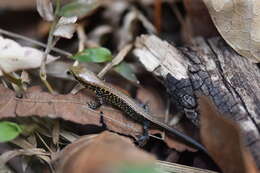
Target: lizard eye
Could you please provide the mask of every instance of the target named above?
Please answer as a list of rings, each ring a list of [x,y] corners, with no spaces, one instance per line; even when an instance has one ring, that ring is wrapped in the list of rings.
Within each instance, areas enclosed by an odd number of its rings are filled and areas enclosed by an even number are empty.
[[[66,74],[70,76],[73,74],[68,70],[66,70]]]

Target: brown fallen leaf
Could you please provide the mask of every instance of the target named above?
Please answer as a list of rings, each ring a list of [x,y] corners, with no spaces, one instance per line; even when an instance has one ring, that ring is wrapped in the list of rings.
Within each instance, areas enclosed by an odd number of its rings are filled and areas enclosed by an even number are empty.
[[[53,95],[49,93],[43,91],[38,87],[34,87],[30,88],[24,93],[23,98],[16,98],[15,94],[12,90],[5,88],[0,84],[0,119],[4,118],[25,117],[35,115],[40,117],[59,118],[70,121],[75,123],[84,125],[89,124],[101,126],[100,120],[101,116],[100,112],[102,111],[105,124],[107,125],[108,129],[118,133],[127,135],[136,138],[140,137],[143,133],[143,129],[142,124],[136,122],[129,118],[122,112],[117,109],[113,108],[109,106],[101,106],[101,108],[94,110],[90,109],[87,105],[88,102],[96,100],[95,98],[85,91],[81,92],[77,94]],[[190,147],[185,147],[173,137],[168,137],[164,139],[170,148],[174,148],[179,151],[182,151],[186,149],[193,151]],[[158,129],[152,128],[149,131],[150,134],[158,133],[162,133],[164,132]]]
[[[12,90],[5,88],[0,84],[0,118],[25,117],[35,115],[42,117],[56,118],[60,118],[76,123],[85,125],[86,124],[92,124],[100,126],[100,112],[103,111],[104,120],[109,129],[120,133],[132,136],[137,136],[142,134],[142,127],[141,125],[130,120],[125,116],[118,110],[108,106],[103,106],[97,110],[93,110],[88,107],[87,103],[95,100],[92,96],[85,92],[79,92],[78,94],[54,95],[43,91],[38,87],[34,87],[30,88],[24,93],[23,98],[16,98],[15,94]]]
[[[260,62],[260,50],[259,52],[260,44],[260,12],[260,0],[237,0],[233,1],[221,0],[203,0],[206,5],[208,9],[212,19],[216,27],[222,36],[228,44],[240,54],[248,58],[254,62]]]
[[[97,173],[114,172],[118,172],[120,168],[125,165],[145,165],[149,168],[155,164],[155,158],[151,155],[135,147],[134,145],[128,138],[120,136],[110,132],[104,132],[99,135],[93,137],[85,136],[81,137],[80,139],[69,145],[63,150],[61,152],[58,156],[57,172],[64,173],[74,172],[81,173]]]
[[[257,173],[258,171],[256,167],[255,163],[251,155],[247,149],[243,146],[242,141],[240,130],[238,126],[232,121],[227,119],[222,115],[218,112],[216,108],[210,99],[205,96],[199,96],[199,108],[201,115],[201,126],[200,130],[201,136],[202,141],[205,146],[215,162],[218,164],[224,173]]]

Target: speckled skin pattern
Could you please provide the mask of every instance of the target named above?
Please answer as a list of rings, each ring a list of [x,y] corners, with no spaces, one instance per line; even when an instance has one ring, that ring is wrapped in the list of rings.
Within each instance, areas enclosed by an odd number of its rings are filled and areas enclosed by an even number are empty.
[[[170,127],[166,124],[158,120],[144,109],[133,99],[127,95],[121,92],[110,85],[101,80],[92,72],[82,67],[78,66],[73,66],[70,70],[71,73],[77,81],[83,85],[88,89],[94,92],[99,100],[100,104],[107,103],[112,105],[118,108],[128,115],[131,118],[135,120],[144,124],[149,121],[151,125],[158,127],[178,137],[184,141],[192,145],[202,151],[207,153],[206,149],[200,144],[196,141],[190,137],[182,133],[175,129]]]
[[[96,95],[100,103],[102,104],[104,103],[112,105],[116,107],[125,113],[132,118],[137,121],[142,122],[145,120],[143,117],[138,115],[137,112],[134,111],[132,107],[131,107],[123,100],[116,95],[112,93],[104,88],[102,88],[93,84],[91,85],[83,81],[79,78],[76,76],[74,76],[76,79],[88,89],[94,92]]]

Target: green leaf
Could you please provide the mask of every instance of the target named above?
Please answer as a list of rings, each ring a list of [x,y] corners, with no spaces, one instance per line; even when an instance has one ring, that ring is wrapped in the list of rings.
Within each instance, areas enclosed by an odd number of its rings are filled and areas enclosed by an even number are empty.
[[[78,53],[71,58],[73,58],[79,61],[84,62],[91,62],[100,63],[110,61],[112,60],[112,56],[111,51],[105,48],[99,47],[101,48],[92,48],[86,49]]]
[[[89,14],[94,11],[94,10],[100,6],[100,0],[76,0],[76,1],[69,3],[62,7],[59,12],[59,16],[70,17],[74,16],[81,17]]]
[[[129,64],[125,62],[123,62],[121,63],[114,68],[114,70],[120,74],[122,76],[128,80],[136,83],[140,83],[139,82],[137,78]]]
[[[6,142],[11,140],[15,138],[22,132],[22,128],[17,124],[12,122],[7,121],[3,121],[1,122],[0,123],[0,142]]]

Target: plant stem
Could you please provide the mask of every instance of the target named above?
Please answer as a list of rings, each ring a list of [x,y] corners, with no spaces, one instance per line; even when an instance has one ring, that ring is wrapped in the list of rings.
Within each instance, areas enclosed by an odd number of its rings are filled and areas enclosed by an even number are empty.
[[[56,0],[55,16],[55,18],[52,24],[51,28],[49,32],[47,44],[47,46],[45,50],[41,64],[40,71],[40,77],[42,81],[48,89],[53,95],[54,91],[51,86],[48,82],[47,80],[46,69],[46,65],[47,57],[51,50],[54,46],[53,41],[53,34],[55,30],[56,26],[58,22],[58,13],[60,9],[60,0]]]

